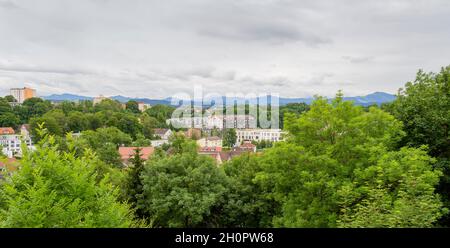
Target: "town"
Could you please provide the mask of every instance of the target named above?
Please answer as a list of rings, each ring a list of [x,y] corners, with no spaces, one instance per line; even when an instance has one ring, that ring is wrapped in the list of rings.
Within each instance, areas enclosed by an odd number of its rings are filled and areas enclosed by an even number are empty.
[[[359,104],[345,98],[341,90],[332,98],[317,96],[309,103],[291,101],[283,105],[257,106],[260,111],[252,114],[248,105],[234,105],[231,112],[216,106],[195,108],[195,104],[151,104],[147,101],[113,96],[102,96],[73,100],[38,97],[39,90],[27,87],[12,89],[0,99],[0,227],[327,227],[427,227],[448,226],[447,201],[447,182],[441,180],[449,161],[448,118],[448,84],[450,69],[449,65],[437,73],[418,72],[415,83],[408,82],[396,97],[379,104],[370,97],[375,104]],[[279,120],[269,129],[260,122],[264,120]]]
[[[18,109],[19,114],[23,104],[27,106],[34,101],[38,101],[36,105],[45,105],[50,112],[60,108],[64,110],[64,106],[78,106],[92,104],[92,108],[110,104],[117,107],[117,111],[130,113],[127,118],[134,115],[135,124],[144,125],[141,132],[133,133],[124,128],[120,130],[136,138],[131,143],[136,143],[138,133],[147,135],[139,137],[140,146],[130,146],[129,142],[117,143],[117,153],[120,157],[121,165],[127,167],[137,148],[141,151],[143,160],[148,160],[157,148],[170,147],[171,139],[174,135],[182,135],[189,139],[195,140],[198,147],[198,154],[213,158],[218,165],[244,153],[255,153],[267,147],[271,147],[273,143],[283,140],[284,132],[280,129],[268,129],[258,128],[250,124],[256,122],[256,116],[246,115],[209,115],[205,117],[191,117],[162,119],[151,124],[148,123],[148,112],[155,116],[164,114],[168,117],[173,108],[165,106],[155,106],[142,102],[129,101],[122,103],[111,99],[102,95],[94,97],[92,101],[87,100],[83,102],[53,101],[43,100],[37,96],[37,90],[30,88],[10,88],[10,95],[4,96],[4,104],[9,104],[12,109]],[[8,162],[0,162],[1,170],[5,172],[14,164],[22,157],[22,149],[35,150],[33,133],[37,132],[31,128],[36,128],[38,123],[22,123],[23,118],[9,126],[4,124],[13,121],[17,118],[12,116],[11,120],[3,121],[0,131],[0,151],[8,158]],[[71,128],[72,122],[61,128],[70,133],[74,137],[80,138],[85,130],[96,130],[88,125],[82,127],[78,126]],[[158,112],[158,108],[169,109],[168,113]],[[46,123],[44,117],[44,126],[53,124],[53,119]],[[66,114],[70,115],[81,114],[80,112],[74,111]],[[55,118],[56,122],[61,122],[63,118]],[[181,124],[182,128],[173,128]],[[97,113],[103,111],[100,107]],[[64,136],[64,132],[57,132]],[[40,115],[46,115],[43,111]],[[28,121],[36,121],[28,118]],[[104,127],[109,125],[105,122]],[[227,125],[227,121],[232,123]]]

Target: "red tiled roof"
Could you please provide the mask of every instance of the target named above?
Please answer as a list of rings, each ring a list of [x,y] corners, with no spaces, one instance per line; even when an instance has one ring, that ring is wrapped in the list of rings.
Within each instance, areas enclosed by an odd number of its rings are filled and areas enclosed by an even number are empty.
[[[200,152],[209,152],[222,151],[222,147],[202,147],[198,150],[200,150]]]
[[[136,148],[139,148],[137,147],[119,147],[119,153],[123,161],[127,160],[133,157],[135,153]],[[154,152],[154,147],[138,147],[141,148],[141,158],[145,160],[147,160]]]
[[[4,135],[15,134],[15,132],[13,128],[9,127],[0,127],[0,135]]]
[[[238,147],[243,148],[253,149],[257,146],[251,143],[245,143],[241,145]]]

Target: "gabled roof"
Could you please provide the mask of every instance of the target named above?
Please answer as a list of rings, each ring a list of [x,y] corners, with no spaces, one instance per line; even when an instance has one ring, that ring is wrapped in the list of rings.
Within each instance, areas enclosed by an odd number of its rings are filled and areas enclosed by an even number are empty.
[[[166,134],[170,129],[164,128],[156,128],[154,129],[153,130],[155,135],[162,136]]]
[[[240,148],[247,149],[252,149],[252,150],[257,146],[253,144],[248,142],[244,142],[243,144],[239,146]]]
[[[199,150],[199,152],[217,152],[222,151],[222,147],[200,147]]]
[[[122,160],[125,161],[133,157],[135,153],[136,148],[139,148],[137,147],[119,147],[119,153],[121,157]],[[154,152],[154,147],[138,147],[141,148],[141,158],[145,160],[147,160]]]
[[[15,132],[13,128],[9,127],[0,127],[0,135],[6,135],[15,134]]]

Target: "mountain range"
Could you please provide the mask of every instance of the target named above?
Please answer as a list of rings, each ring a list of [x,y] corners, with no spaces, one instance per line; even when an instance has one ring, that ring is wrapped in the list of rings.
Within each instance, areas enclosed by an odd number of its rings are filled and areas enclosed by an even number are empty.
[[[383,92],[375,92],[365,96],[345,97],[344,98],[345,101],[353,101],[357,105],[367,106],[376,104],[377,105],[395,100],[396,96],[395,95]],[[167,105],[172,105],[172,98],[159,99],[139,98],[133,98],[119,95],[110,97],[110,98],[118,101],[123,103],[130,100],[134,100],[139,102],[143,102],[152,105],[160,104]],[[41,98],[55,102],[66,101],[94,100],[94,97],[84,96],[65,93],[66,94],[54,94],[47,96]],[[279,104],[282,106],[291,103],[303,103],[310,104],[314,99],[313,97],[303,98],[287,98],[279,97]],[[251,99],[248,101],[254,103],[258,102],[258,99]],[[239,99],[238,97],[237,101],[242,101],[245,99]]]

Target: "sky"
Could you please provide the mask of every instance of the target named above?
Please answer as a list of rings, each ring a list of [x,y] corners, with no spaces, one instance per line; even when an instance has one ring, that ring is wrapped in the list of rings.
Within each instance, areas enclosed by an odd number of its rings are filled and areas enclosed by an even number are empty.
[[[88,0],[0,0],[0,95],[7,95],[11,87],[34,87],[40,96],[65,93],[93,96],[101,94],[106,96],[121,95],[132,97],[165,98],[181,92],[193,92],[194,86],[202,87],[204,92],[224,95],[230,93],[278,94],[283,97],[333,96],[340,89],[347,96],[365,95],[377,91],[394,93],[408,81],[414,80],[416,72],[420,69],[437,72],[444,66],[450,65],[450,0],[380,0],[376,1],[354,0],[327,1],[321,0]]]

